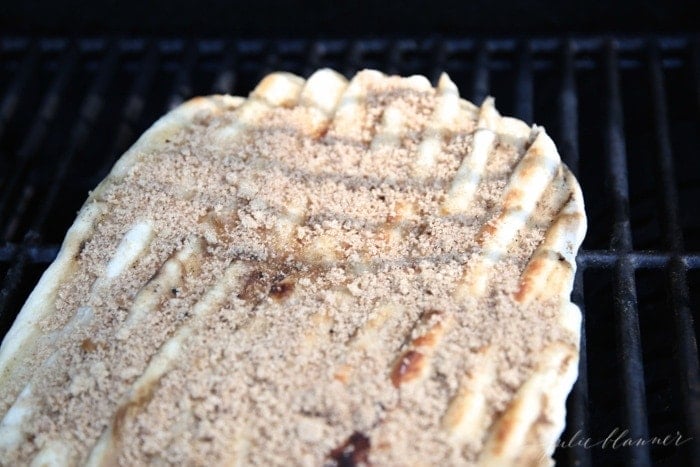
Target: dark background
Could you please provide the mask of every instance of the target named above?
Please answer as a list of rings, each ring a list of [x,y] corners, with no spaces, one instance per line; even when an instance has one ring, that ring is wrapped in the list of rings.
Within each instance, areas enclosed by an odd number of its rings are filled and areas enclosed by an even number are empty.
[[[236,37],[245,36],[295,36],[404,35],[554,34],[565,33],[685,32],[698,30],[698,1],[653,1],[645,0],[616,2],[519,0],[514,1],[465,0],[374,2],[363,0],[352,2],[311,0],[307,1],[251,0],[243,2],[223,2],[204,0],[196,2],[127,0],[3,1],[0,6],[0,29],[6,34],[95,34],[181,35],[186,34]]]

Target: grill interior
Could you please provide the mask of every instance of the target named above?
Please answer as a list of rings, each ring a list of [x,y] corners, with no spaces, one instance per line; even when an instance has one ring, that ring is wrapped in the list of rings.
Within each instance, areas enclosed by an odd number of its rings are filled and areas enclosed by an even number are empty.
[[[700,117],[700,40],[693,36],[676,35],[667,37],[595,37],[526,39],[438,39],[230,40],[0,38],[0,335],[4,335],[43,271],[55,256],[66,231],[85,198],[130,144],[158,117],[190,96],[214,93],[247,94],[262,76],[273,70],[284,70],[307,76],[318,67],[330,66],[349,76],[366,67],[402,74],[423,73],[435,82],[441,71],[447,70],[465,97],[479,104],[487,94],[495,95],[500,113],[546,126],[583,188],[590,228],[581,253],[573,298],[585,314],[579,378],[569,398],[567,427],[555,456],[560,465],[700,465],[700,383],[697,342],[700,295]],[[617,427],[634,440],[680,434],[685,442],[680,446],[655,443],[631,447],[583,447],[586,438],[602,442]]]

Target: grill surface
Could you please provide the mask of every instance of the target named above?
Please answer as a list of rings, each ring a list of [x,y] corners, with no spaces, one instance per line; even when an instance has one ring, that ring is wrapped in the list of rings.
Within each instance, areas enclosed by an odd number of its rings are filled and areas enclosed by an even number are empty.
[[[278,68],[307,76],[316,68],[327,65],[349,75],[366,66],[392,73],[423,73],[435,81],[442,69],[448,71],[468,99],[479,103],[488,94],[495,95],[501,113],[545,125],[583,187],[590,228],[581,252],[573,296],[584,312],[579,378],[569,398],[567,427],[555,456],[560,465],[700,465],[700,383],[697,342],[700,298],[700,127],[700,40],[692,36],[611,38],[603,37],[474,40],[468,39],[279,41],[46,39],[0,38],[0,336],[5,334],[38,278],[55,256],[62,238],[89,191],[103,178],[118,156],[158,117],[190,96],[213,93],[246,95],[263,75]],[[661,446],[658,441],[635,447],[609,445],[584,446],[584,441],[601,443],[617,430],[633,440],[681,436],[682,445]]]

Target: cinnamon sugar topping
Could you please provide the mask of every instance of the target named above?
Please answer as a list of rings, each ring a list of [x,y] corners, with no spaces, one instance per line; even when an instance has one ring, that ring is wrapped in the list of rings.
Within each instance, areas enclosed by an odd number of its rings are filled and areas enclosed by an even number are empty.
[[[529,127],[508,125],[508,137],[494,108],[480,109],[451,97],[457,90],[442,80],[443,92],[416,78],[404,79],[367,72],[358,74],[348,86],[333,74],[316,79],[314,86],[328,86],[338,103],[318,108],[324,89],[305,90],[303,80],[291,79],[282,87],[273,74],[249,99],[230,108],[203,105],[196,117],[139,153],[122,178],[107,183],[92,201],[104,209],[81,249],[70,274],[61,278],[52,312],[38,323],[42,333],[29,365],[33,376],[3,381],[0,414],[10,413],[22,388],[31,385],[30,405],[17,427],[21,443],[0,442],[0,456],[6,464],[26,463],[60,445],[67,464],[95,460],[103,464],[272,465],[445,465],[477,462],[487,445],[490,427],[507,411],[517,392],[537,371],[540,354],[554,342],[568,343],[575,366],[579,332],[562,324],[562,293],[526,302],[515,301],[526,267],[561,208],[559,191],[568,189],[565,170],[558,164],[532,212],[505,243],[499,257],[484,256],[500,230],[505,195],[514,172],[533,144]],[[471,393],[463,387],[488,366],[494,377],[479,382],[484,430],[476,437],[456,437],[442,421],[454,399]],[[137,225],[148,226],[148,236],[124,266],[113,257],[126,247],[122,239]],[[472,403],[465,399],[449,415],[455,427]],[[487,285],[482,293],[470,293],[471,270]],[[480,160],[465,163],[477,144]],[[476,131],[489,131],[490,135],[475,143]],[[537,404],[563,406],[564,399]],[[489,129],[478,124],[486,111]],[[1,430],[10,431],[6,414]],[[78,310],[89,310],[77,321]]]

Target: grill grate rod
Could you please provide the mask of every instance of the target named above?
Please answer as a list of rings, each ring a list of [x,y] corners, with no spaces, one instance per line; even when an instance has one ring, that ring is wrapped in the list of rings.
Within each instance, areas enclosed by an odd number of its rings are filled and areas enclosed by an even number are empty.
[[[431,64],[429,77],[432,83],[438,83],[441,74],[446,70],[446,66],[448,54],[448,49],[446,41],[436,41],[432,47],[432,56],[433,58]]]
[[[214,93],[226,94],[230,94],[234,92],[237,78],[236,69],[237,58],[236,49],[232,42],[227,42],[224,48],[221,70],[216,79],[213,89]]]
[[[489,91],[489,80],[488,53],[487,44],[483,42],[480,42],[477,47],[474,66],[473,83],[471,101],[477,106],[481,105],[484,100],[488,95]]]
[[[397,40],[392,41],[387,50],[386,55],[385,61],[386,65],[386,74],[398,74],[400,69],[401,60],[402,54],[401,42]]]
[[[617,322],[617,351],[621,361],[621,379],[624,398],[624,416],[631,438],[648,439],[648,426],[645,384],[637,303],[634,265],[629,257],[621,256],[615,266],[614,283],[614,305]],[[611,39],[605,46],[605,63],[604,67],[607,91],[607,105],[605,147],[612,191],[613,217],[614,222],[611,243],[611,248],[615,251],[628,252],[632,250],[632,239],[629,212],[629,197],[628,173],[623,126],[623,119],[618,70],[617,45]],[[650,454],[648,445],[630,448],[627,464],[636,467],[651,466]]]
[[[279,55],[279,44],[274,41],[266,41],[264,49],[264,59],[261,65],[262,65],[255,81],[258,82],[264,78],[267,74],[278,71]]]
[[[354,41],[348,46],[346,55],[345,55],[342,72],[345,76],[350,77],[354,75],[358,71],[360,67],[361,57],[363,52],[362,43],[361,41]]]
[[[561,60],[563,73],[560,88],[559,105],[560,139],[562,143],[560,147],[561,157],[576,176],[579,170],[578,161],[578,99],[576,87],[574,67],[575,51],[572,41],[568,40],[562,44]],[[589,435],[588,404],[588,376],[586,328],[586,314],[584,298],[584,283],[583,276],[587,263],[578,265],[574,282],[574,288],[572,292],[572,301],[580,307],[582,317],[579,356],[579,375],[570,395],[568,402],[567,440],[571,440],[576,433],[580,433],[580,439],[587,439]],[[585,467],[592,465],[590,450],[577,444],[567,451],[570,464]],[[530,54],[529,47],[523,53]],[[527,121],[532,121],[531,113]],[[522,76],[518,79],[528,79]],[[523,119],[529,116],[523,114]]]
[[[524,41],[518,55],[516,85],[515,94],[516,92],[515,116],[529,124],[533,123],[533,83],[531,46],[529,41]]]
[[[322,57],[324,53],[323,47],[320,42],[312,41],[307,45],[305,54],[304,55],[304,64],[302,68],[304,77],[308,78],[311,74],[322,66]]]
[[[559,115],[560,135],[560,150],[563,160],[577,177],[579,174],[579,149],[578,142],[579,138],[578,129],[579,120],[578,119],[578,100],[575,77],[575,49],[574,42],[570,39],[565,41],[562,48],[561,66],[564,71],[562,78],[561,90],[559,98],[560,111]]]
[[[184,101],[184,100],[192,95],[191,77],[193,69],[197,61],[198,55],[197,45],[191,40],[187,42],[184,49],[183,60],[178,69],[168,101],[166,111],[172,110]]]
[[[691,63],[694,79],[695,95],[697,102],[697,107],[700,111],[700,35],[691,43]]]
[[[680,391],[688,435],[696,440],[700,439],[700,399],[698,392],[700,388],[700,379],[697,349],[686,276],[686,267],[679,256],[683,248],[683,235],[679,219],[679,204],[669,129],[668,112],[665,97],[665,86],[657,42],[651,42],[649,49],[649,65],[654,124],[657,147],[660,182],[663,209],[661,214],[666,245],[674,254],[667,268],[667,278],[671,292],[671,306],[673,310],[676,328]],[[689,458],[694,459],[695,465],[700,465],[700,443],[696,442],[689,445],[692,452]]]

